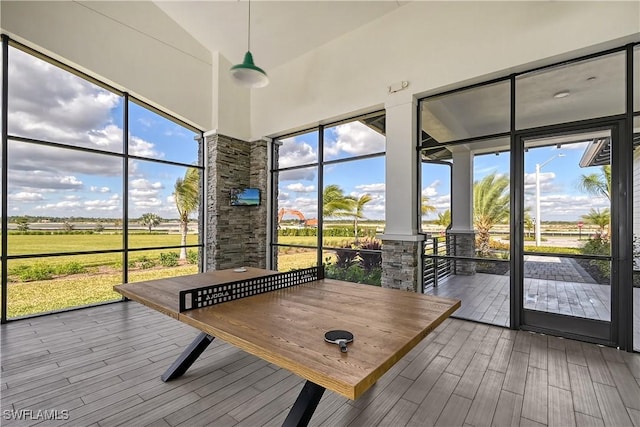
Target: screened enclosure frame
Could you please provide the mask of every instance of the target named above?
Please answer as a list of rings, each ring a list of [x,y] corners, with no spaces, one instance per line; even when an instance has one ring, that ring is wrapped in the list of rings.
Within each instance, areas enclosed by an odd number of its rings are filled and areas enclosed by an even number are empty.
[[[125,91],[121,91],[64,63],[45,55],[2,34],[2,118],[2,164],[1,189],[2,217],[0,226],[1,232],[1,261],[3,266],[1,276],[1,309],[0,324],[16,320],[83,308],[97,305],[123,301],[123,296],[116,300],[71,307],[12,318],[7,318],[8,298],[8,262],[12,260],[45,258],[81,255],[112,254],[122,254],[122,283],[128,283],[129,254],[140,251],[195,248],[199,249],[198,268],[200,272],[204,270],[204,254],[205,246],[203,240],[205,226],[204,221],[205,193],[203,184],[205,177],[205,170],[203,158],[203,131],[176,118],[167,113],[136,98]],[[10,255],[8,246],[8,168],[9,164],[8,153],[9,140],[21,143],[111,157],[122,160],[122,217],[117,219],[122,220],[122,248],[116,249],[58,252],[48,252],[19,255]],[[10,47],[17,49],[74,75],[122,98],[122,152],[116,152],[8,134],[9,87],[8,74]],[[156,164],[198,169],[200,176],[199,186],[198,229],[198,244],[158,246],[129,247],[129,160],[139,160]],[[190,164],[168,160],[145,157],[129,153],[129,108],[131,102],[197,134],[196,140],[198,145],[197,164]]]

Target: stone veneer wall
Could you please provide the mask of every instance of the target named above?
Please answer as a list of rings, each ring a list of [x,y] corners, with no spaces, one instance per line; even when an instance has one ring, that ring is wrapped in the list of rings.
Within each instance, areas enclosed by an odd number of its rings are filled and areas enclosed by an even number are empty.
[[[419,255],[422,242],[389,240],[382,240],[382,287],[400,289],[416,292],[421,291],[421,283],[419,279],[419,265],[420,259]]]
[[[475,257],[475,234],[473,231],[465,232],[454,232],[448,231],[447,234],[448,239],[453,239],[450,255],[468,257]],[[460,275],[474,275],[476,272],[476,265],[475,261],[456,260],[455,265],[455,274]]]
[[[206,137],[206,150],[208,161],[206,186],[207,184],[207,233],[205,243],[207,250],[207,255],[205,271],[248,266],[262,268],[266,267],[267,221],[267,182],[268,178],[267,149],[267,141],[248,142],[217,134]],[[261,205],[254,207],[238,207],[230,206],[230,189],[250,186],[261,190]]]

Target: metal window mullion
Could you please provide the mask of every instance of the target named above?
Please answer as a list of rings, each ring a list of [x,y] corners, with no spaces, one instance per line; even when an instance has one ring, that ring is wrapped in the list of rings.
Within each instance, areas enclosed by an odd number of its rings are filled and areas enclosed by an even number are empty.
[[[324,126],[320,125],[317,130],[318,134],[318,162],[317,207],[318,214],[317,239],[317,266],[322,265],[323,259],[322,260],[323,246],[323,227],[324,219],[323,210],[324,168]]]
[[[523,258],[524,244],[523,234],[524,218],[524,140],[516,135],[516,74],[510,77],[510,144],[511,148],[510,165],[511,182],[510,201],[510,234],[511,238],[510,249],[510,329],[519,329],[522,321],[522,310],[523,306],[522,293],[524,274],[524,262]]]
[[[198,242],[200,248],[199,261],[199,272],[204,272],[207,270],[206,261],[206,256],[207,250],[205,242],[206,242],[207,220],[207,209],[206,202],[208,193],[207,178],[208,164],[207,155],[208,151],[206,150],[204,133],[200,132],[198,143],[198,151],[199,159],[198,166],[202,167],[200,175],[199,185],[201,190],[200,195],[199,222],[198,227],[199,231]]]
[[[129,246],[128,237],[128,174],[129,152],[128,148],[129,120],[129,97],[128,93],[124,93],[123,118],[123,182],[123,191],[122,232],[123,233],[122,240],[123,249],[122,266],[123,269],[122,276],[123,283],[128,283],[128,244]]]
[[[8,268],[7,262],[8,246],[8,209],[7,205],[8,193],[8,135],[8,37],[3,34],[1,39],[2,45],[2,81],[1,108],[2,134],[2,168],[1,187],[2,206],[1,235],[2,248],[1,255],[3,268],[2,268],[0,288],[0,302],[1,308],[0,323],[4,324],[7,320],[7,296]]]
[[[617,234],[619,240],[618,251],[618,260],[614,259],[619,268],[613,269],[611,278],[615,278],[615,269],[618,273],[618,286],[612,286],[612,293],[618,293],[612,296],[612,305],[617,300],[617,322],[613,326],[614,338],[621,349],[632,352],[634,348],[634,325],[630,320],[634,318],[633,277],[633,185],[633,145],[634,73],[639,71],[634,69],[634,44],[628,44],[626,50],[626,116],[619,131],[618,150],[612,143],[612,162],[617,160],[618,178],[619,176],[618,191],[612,186],[612,225]],[[616,169],[612,163],[612,179]],[[616,205],[619,211],[613,212]],[[612,247],[614,242],[612,234]],[[614,255],[614,247],[611,254]]]

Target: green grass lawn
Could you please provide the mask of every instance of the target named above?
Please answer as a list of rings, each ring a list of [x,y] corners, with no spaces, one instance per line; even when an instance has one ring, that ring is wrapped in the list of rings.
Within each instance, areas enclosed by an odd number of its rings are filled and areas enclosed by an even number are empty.
[[[122,272],[115,272],[101,273],[78,274],[41,281],[14,283],[8,284],[8,299],[7,316],[10,318],[79,306],[121,299],[121,295],[113,291],[113,286],[122,283]],[[197,273],[197,265],[186,265],[168,268],[161,267],[144,270],[129,271],[129,281],[133,282],[163,278]]]
[[[9,260],[7,266],[9,279],[7,316],[10,318],[119,299],[119,295],[112,290],[113,285],[122,283],[122,253],[76,255]],[[10,234],[8,238],[9,255],[42,254],[47,253],[118,249],[122,247],[122,235],[109,234],[31,235],[18,235]],[[197,264],[187,264],[182,262],[177,266],[162,266],[160,262],[160,254],[179,253],[179,249],[129,251],[129,282],[197,273]],[[174,234],[145,234],[129,235],[130,247],[155,246],[170,246],[179,245],[181,236]],[[187,244],[197,244],[198,235],[187,235]],[[198,248],[190,248],[191,252]]]

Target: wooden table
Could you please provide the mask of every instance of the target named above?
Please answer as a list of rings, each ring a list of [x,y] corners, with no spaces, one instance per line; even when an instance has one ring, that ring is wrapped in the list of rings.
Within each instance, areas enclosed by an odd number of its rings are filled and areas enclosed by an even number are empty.
[[[129,298],[203,331],[161,378],[165,381],[181,376],[216,336],[250,353],[290,371],[307,381],[283,425],[306,425],[326,388],[353,400],[357,399],[400,359],[460,306],[461,301],[329,279],[325,279],[180,313],[178,295],[180,291],[213,284],[220,284],[273,274],[278,272],[247,267],[246,272],[224,270],[115,286],[114,290]],[[324,342],[324,332],[333,329],[344,329],[353,333],[355,339],[348,347],[348,353],[341,353],[338,346]]]

